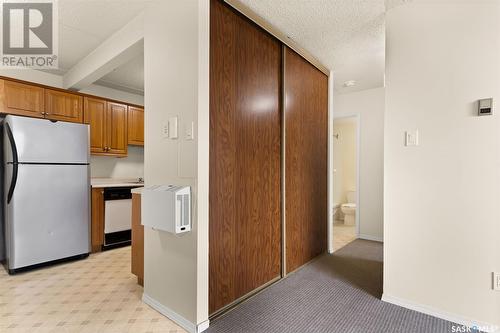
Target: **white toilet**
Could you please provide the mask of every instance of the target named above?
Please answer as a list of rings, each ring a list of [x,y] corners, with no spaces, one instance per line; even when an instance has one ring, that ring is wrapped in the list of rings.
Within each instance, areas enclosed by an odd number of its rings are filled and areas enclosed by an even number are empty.
[[[344,215],[344,224],[347,225],[354,226],[355,224],[356,202],[356,192],[354,191],[348,191],[347,194],[347,201],[349,202],[341,205],[341,210]]]

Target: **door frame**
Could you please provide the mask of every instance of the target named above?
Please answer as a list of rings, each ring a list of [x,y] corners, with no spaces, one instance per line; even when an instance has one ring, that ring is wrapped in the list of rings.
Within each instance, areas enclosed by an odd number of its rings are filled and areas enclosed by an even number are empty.
[[[334,189],[333,172],[334,168],[333,159],[335,151],[333,147],[334,139],[333,134],[334,122],[337,120],[349,118],[354,118],[356,126],[356,211],[355,220],[356,238],[359,238],[360,232],[360,179],[361,139],[361,118],[359,113],[347,113],[340,115],[332,115],[331,128],[331,133],[329,133],[329,139],[331,150],[330,148],[331,155],[328,171],[330,190],[329,199],[328,230],[328,253],[334,253],[333,240],[334,206],[335,201],[334,194]]]

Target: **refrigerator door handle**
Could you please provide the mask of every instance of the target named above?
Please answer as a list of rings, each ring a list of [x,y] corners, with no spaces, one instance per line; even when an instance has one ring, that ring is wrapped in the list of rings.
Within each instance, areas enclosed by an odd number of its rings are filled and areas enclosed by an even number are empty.
[[[13,168],[12,177],[7,197],[7,204],[9,204],[12,198],[17,181],[18,173],[18,156],[16,144],[10,127],[8,123],[6,123],[6,128],[8,139],[9,139],[12,151],[12,162]]]

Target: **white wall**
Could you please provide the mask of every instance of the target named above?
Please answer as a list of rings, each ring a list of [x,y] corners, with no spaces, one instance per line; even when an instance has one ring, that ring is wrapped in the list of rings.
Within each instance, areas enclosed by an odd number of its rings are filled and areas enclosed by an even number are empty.
[[[492,290],[492,272],[500,270],[500,3],[496,1],[477,1],[450,0],[446,1],[418,1],[390,10],[387,15],[386,109],[385,126],[385,195],[384,298],[456,321],[471,321],[500,325],[500,292]],[[476,100],[493,96],[496,101],[495,116],[477,117]],[[404,132],[410,129],[419,129],[421,144],[417,147],[404,147]]]
[[[144,178],[144,151],[143,147],[133,146],[128,146],[128,153],[127,157],[116,158],[104,156],[91,156],[91,177],[116,178]]]
[[[347,118],[349,121],[344,118],[336,119],[334,122],[333,133],[339,137],[333,140],[334,157],[334,202],[340,204],[347,202],[347,191],[356,191],[357,161],[357,132],[356,117],[353,118]]]
[[[57,75],[44,72],[36,70],[28,69],[0,69],[0,75],[3,76],[31,82],[54,87],[62,88],[62,76]]]
[[[144,105],[144,96],[114,89],[99,85],[93,84],[79,91],[80,92],[116,100],[138,105]]]
[[[161,184],[178,184],[191,185],[193,192],[192,231],[179,237],[168,233],[145,228],[144,300],[191,331],[198,325],[208,320],[208,118],[208,0],[191,0],[177,2],[155,1],[145,10],[145,109],[145,175],[146,185]],[[162,138],[163,124],[172,116],[178,116],[180,137],[176,140]],[[196,130],[194,141],[185,140],[185,129],[193,120]]]
[[[359,182],[359,223],[360,237],[376,240],[383,240],[383,188],[384,132],[384,124],[385,92],[384,88],[377,88],[348,94],[336,95],[333,98],[333,116],[338,117],[355,115],[359,115],[360,136],[359,149],[360,169]]]
[[[141,147],[128,146],[128,156],[123,158],[108,157],[100,156],[91,156],[91,177],[118,178],[136,178],[143,177],[144,171],[144,149]],[[0,69],[0,75],[54,87],[61,88],[63,81],[61,76],[31,69]],[[79,91],[81,92],[106,98],[113,99],[133,104],[144,105],[144,96],[130,93],[98,85],[93,84]]]

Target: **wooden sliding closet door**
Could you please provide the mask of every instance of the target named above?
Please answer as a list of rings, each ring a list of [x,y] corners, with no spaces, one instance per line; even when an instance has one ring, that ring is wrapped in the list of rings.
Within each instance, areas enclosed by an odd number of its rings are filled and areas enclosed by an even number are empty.
[[[286,272],[292,272],[315,257],[327,251],[327,169],[328,107],[328,77],[313,66],[292,50],[285,47],[284,83],[285,97],[284,115],[285,119],[285,196]]]
[[[281,265],[280,162],[280,112],[281,46],[278,41],[219,0],[211,0],[210,63],[210,119],[209,266],[209,310],[211,314],[247,294],[280,276]]]

